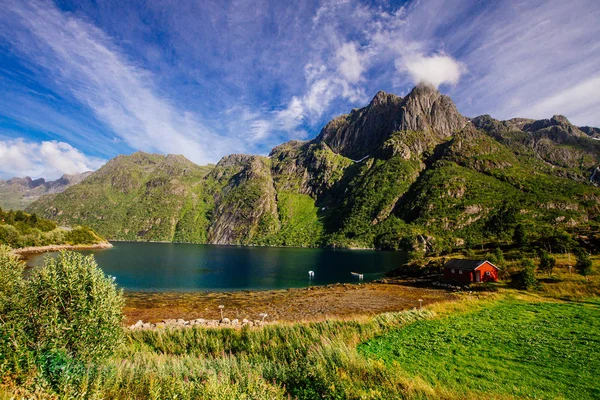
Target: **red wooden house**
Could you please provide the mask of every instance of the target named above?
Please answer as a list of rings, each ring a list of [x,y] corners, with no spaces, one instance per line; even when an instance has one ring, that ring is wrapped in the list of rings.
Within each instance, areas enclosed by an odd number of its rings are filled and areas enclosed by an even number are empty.
[[[444,265],[444,279],[450,281],[454,281],[467,284],[469,283],[488,282],[494,282],[498,281],[498,268],[490,262],[486,260],[453,259],[452,259]]]

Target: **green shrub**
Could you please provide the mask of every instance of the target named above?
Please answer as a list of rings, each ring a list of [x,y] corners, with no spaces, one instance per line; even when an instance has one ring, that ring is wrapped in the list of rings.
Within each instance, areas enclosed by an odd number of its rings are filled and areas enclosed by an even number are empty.
[[[544,250],[540,250],[540,258],[539,269],[544,272],[547,273],[550,278],[556,264],[556,259],[549,254],[549,253]]]
[[[529,259],[524,259],[522,262],[522,268],[518,271],[510,275],[510,285],[515,288],[520,289],[529,290],[538,289],[539,284],[535,276],[535,265],[533,261]]]
[[[64,353],[68,356],[81,361],[94,361],[111,355],[122,339],[123,331],[121,326],[123,298],[112,279],[106,276],[98,267],[93,257],[74,252],[63,252],[56,258],[47,258],[44,266],[34,272],[28,283],[26,296],[30,322],[28,334],[34,345],[37,353]]]
[[[102,240],[93,232],[91,228],[83,226],[78,226],[69,231],[64,235],[64,239],[67,243],[72,245],[87,244],[94,244]]]
[[[0,224],[0,244],[7,245],[13,247],[20,247],[20,235],[18,231],[14,226],[5,224]]]
[[[27,339],[24,335],[24,331],[27,320],[27,316],[24,311],[24,302],[23,293],[25,282],[23,278],[24,264],[18,257],[12,254],[9,247],[0,244],[0,371],[4,373],[8,371],[19,373],[22,369],[26,370],[31,358],[27,345]]]
[[[588,275],[592,274],[592,262],[589,256],[585,250],[581,248],[577,248],[575,251],[576,259],[577,259],[575,267],[577,271],[587,279]]]

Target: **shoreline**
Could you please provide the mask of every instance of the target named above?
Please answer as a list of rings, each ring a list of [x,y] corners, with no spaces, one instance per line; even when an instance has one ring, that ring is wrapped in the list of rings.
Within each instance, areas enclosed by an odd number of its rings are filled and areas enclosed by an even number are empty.
[[[420,306],[419,299],[423,300],[423,305],[459,299],[460,295],[444,288],[422,287],[413,282],[399,279],[384,279],[386,280],[357,284],[332,284],[324,286],[258,291],[212,292],[125,292],[125,305],[123,311],[125,318],[124,324],[129,327],[140,320],[151,325],[165,321],[221,320],[221,310],[218,305],[223,305],[223,316],[230,320],[251,321],[261,320],[261,313],[269,314],[264,322],[303,322],[359,318],[363,316],[370,316],[386,312],[402,311]]]
[[[109,239],[110,242],[133,243],[152,243],[173,244],[217,246],[224,247],[253,247],[262,248],[307,249],[330,250],[343,250],[362,251],[405,252],[402,250],[389,250],[367,247],[338,247],[316,246],[297,246],[275,245],[242,244],[228,244],[206,243],[184,242],[158,241],[132,240]]]
[[[24,258],[29,256],[48,252],[52,252],[64,250],[89,250],[108,249],[114,246],[109,242],[103,242],[101,243],[92,244],[74,245],[58,245],[36,246],[12,249],[12,253]]]

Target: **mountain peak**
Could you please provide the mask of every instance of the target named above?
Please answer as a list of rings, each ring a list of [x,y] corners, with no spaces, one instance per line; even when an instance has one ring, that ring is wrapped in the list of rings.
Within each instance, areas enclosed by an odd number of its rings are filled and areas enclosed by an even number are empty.
[[[393,94],[386,93],[385,91],[381,90],[373,97],[373,98],[371,102],[370,101],[370,106],[377,106],[389,104],[393,102],[397,102],[397,101],[402,99],[402,98]]]
[[[354,111],[350,114],[338,117],[327,124],[315,140],[324,142],[335,152],[351,159],[360,159],[376,151],[390,136],[393,132],[407,130],[429,132],[440,138],[448,137],[465,125],[467,121],[458,111],[450,98],[441,94],[437,89],[428,84],[419,84],[404,98],[383,91],[379,91],[368,106]]]
[[[416,85],[411,91],[409,95],[411,94],[418,95],[429,95],[434,94],[441,95],[441,94],[438,89],[434,86],[430,84],[425,82],[421,82]]]

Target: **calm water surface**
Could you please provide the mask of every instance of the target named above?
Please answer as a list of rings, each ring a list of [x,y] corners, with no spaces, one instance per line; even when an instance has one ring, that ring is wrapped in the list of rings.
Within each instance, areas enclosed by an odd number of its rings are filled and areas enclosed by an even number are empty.
[[[364,273],[364,282],[382,277],[384,273],[397,267],[407,259],[404,253],[381,251],[250,247],[185,244],[155,243],[113,242],[114,248],[105,250],[81,251],[86,254],[94,254],[97,262],[105,273],[116,277],[117,283],[126,290],[137,291],[217,291],[275,289],[321,285],[339,282],[344,283],[358,282],[358,277],[352,276],[350,272]],[[31,267],[41,265],[45,256],[56,256],[56,252],[32,257],[28,263]],[[314,278],[309,282],[308,273],[314,270]]]

